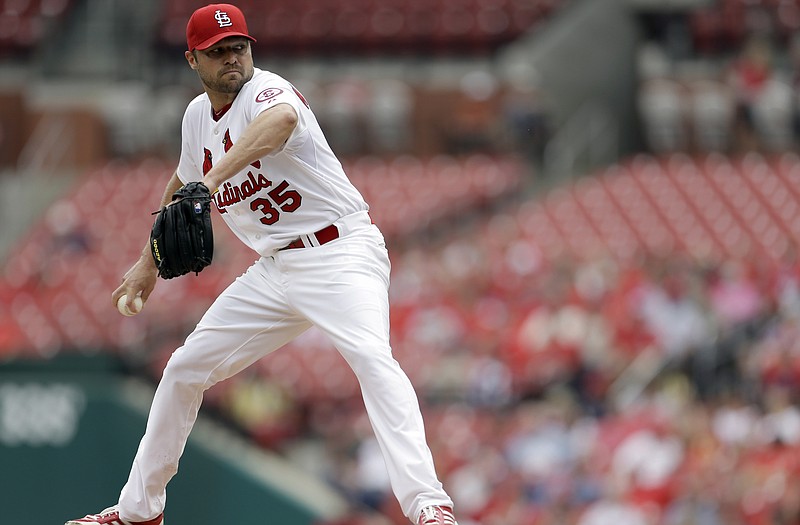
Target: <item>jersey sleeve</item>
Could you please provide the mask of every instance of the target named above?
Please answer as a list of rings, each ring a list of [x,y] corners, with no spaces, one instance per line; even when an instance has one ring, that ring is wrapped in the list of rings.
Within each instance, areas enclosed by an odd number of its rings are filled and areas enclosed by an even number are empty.
[[[288,81],[276,75],[261,80],[254,90],[255,94],[250,101],[250,120],[254,119],[263,112],[280,104],[288,104],[293,107],[298,116],[297,125],[283,147],[274,151],[269,155],[274,155],[282,151],[290,151],[296,148],[303,141],[307,131],[305,112],[309,110],[307,103],[301,94]]]
[[[179,179],[185,184],[195,181],[200,181],[204,174],[194,155],[192,144],[196,143],[192,135],[195,131],[191,125],[192,118],[191,114],[193,108],[191,104],[184,114],[181,127],[181,151],[178,165],[176,173]]]

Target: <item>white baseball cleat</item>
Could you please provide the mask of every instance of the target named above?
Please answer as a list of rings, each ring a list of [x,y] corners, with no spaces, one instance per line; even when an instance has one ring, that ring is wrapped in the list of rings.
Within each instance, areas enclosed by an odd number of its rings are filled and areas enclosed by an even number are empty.
[[[452,512],[452,508],[441,506],[430,506],[424,508],[421,512],[418,521],[418,525],[458,525]]]
[[[122,520],[119,516],[119,511],[115,505],[104,510],[97,514],[88,515],[78,519],[67,521],[64,525],[164,525],[163,513],[151,520],[139,522],[131,522]]]

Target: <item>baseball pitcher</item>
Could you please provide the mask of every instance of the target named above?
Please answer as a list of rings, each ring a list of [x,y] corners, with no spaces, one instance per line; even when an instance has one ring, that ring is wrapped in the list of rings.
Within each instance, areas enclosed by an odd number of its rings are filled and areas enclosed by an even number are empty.
[[[167,483],[177,472],[179,459],[195,422],[205,389],[232,376],[288,342],[313,325],[327,335],[357,376],[370,421],[382,449],[394,493],[408,519],[419,525],[455,525],[451,501],[438,480],[425,435],[416,393],[407,377],[393,357],[389,340],[389,261],[382,233],[370,220],[367,204],[346,176],[302,94],[281,76],[254,67],[250,37],[242,11],[231,4],[211,4],[194,11],[188,23],[186,61],[198,74],[205,92],[189,103],[182,122],[182,150],[177,169],[166,186],[159,216],[148,244],[112,295],[112,302],[130,314],[136,312],[152,293],[159,276],[167,279],[198,271],[211,262],[211,238],[204,206],[211,202],[237,237],[261,257],[217,298],[182,345],[172,354],[155,394],[146,428],[118,503],[102,512],[70,521],[66,525],[163,525]]]

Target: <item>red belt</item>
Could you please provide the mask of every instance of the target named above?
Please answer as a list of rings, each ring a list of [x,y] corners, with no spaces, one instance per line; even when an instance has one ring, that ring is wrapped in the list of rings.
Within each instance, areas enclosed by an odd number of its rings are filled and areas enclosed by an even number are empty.
[[[340,236],[338,228],[333,224],[332,224],[312,234],[316,239],[319,245],[323,245],[331,241],[336,239]],[[301,237],[299,237],[284,247],[279,249],[279,251],[283,250],[301,248],[306,247]]]

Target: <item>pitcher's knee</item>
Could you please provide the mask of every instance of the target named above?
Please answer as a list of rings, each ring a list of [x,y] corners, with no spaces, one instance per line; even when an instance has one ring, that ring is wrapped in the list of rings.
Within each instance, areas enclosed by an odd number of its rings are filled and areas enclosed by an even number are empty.
[[[404,375],[399,363],[395,360],[390,351],[385,352],[379,352],[360,354],[352,356],[347,359],[353,371],[362,383],[375,381],[382,382],[395,375]]]
[[[161,383],[173,384],[177,387],[184,388],[205,390],[211,385],[208,384],[209,371],[198,367],[197,362],[184,354],[180,352],[175,352],[167,363],[163,371]]]

